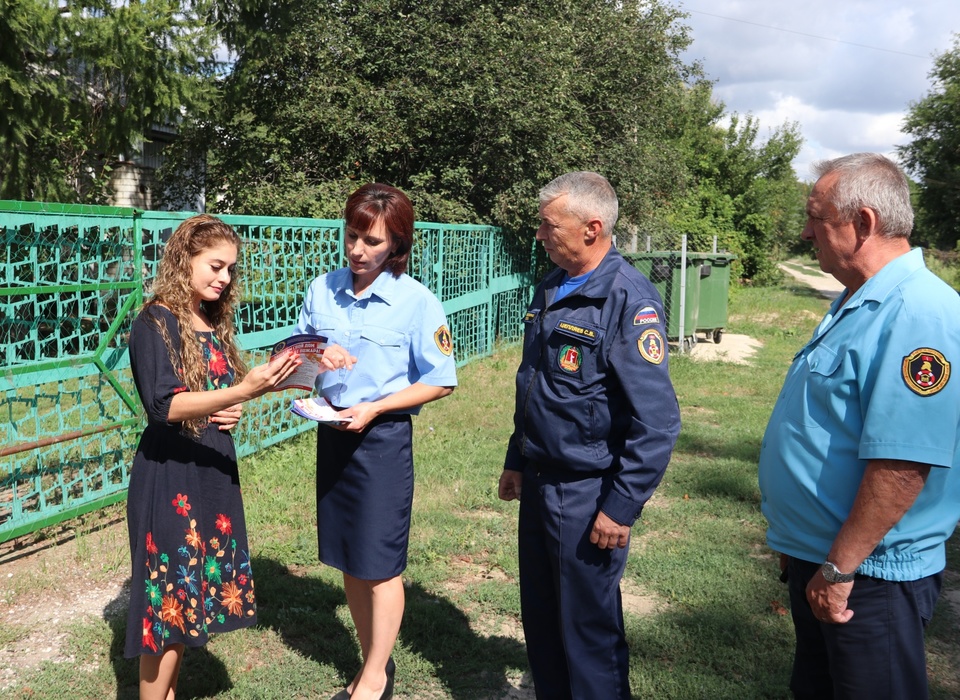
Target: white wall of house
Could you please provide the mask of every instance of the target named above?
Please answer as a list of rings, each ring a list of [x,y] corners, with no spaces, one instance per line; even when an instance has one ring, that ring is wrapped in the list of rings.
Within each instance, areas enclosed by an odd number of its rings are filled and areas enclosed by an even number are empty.
[[[154,173],[164,162],[163,150],[176,136],[173,127],[156,127],[148,132],[147,137],[136,150],[125,156],[120,156],[114,167],[111,177],[111,205],[149,210],[165,209],[169,210],[205,212],[205,199],[202,195],[194,202],[179,202],[174,206],[160,207],[156,193],[157,182]]]

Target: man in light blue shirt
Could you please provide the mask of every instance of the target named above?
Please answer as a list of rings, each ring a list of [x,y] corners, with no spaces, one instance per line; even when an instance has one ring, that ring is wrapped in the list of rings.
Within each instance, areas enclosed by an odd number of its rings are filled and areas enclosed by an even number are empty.
[[[791,687],[796,698],[923,698],[928,696],[922,632],[939,594],[945,560],[944,542],[956,528],[960,507],[960,380],[951,377],[951,369],[960,356],[960,297],[925,267],[920,249],[910,250],[912,218],[907,180],[890,160],[875,154],[856,154],[816,165],[818,180],[809,197],[803,238],[813,243],[820,266],[846,286],[808,342],[796,355],[769,422],[761,448],[759,478],[770,546],[781,554],[781,566],[788,578],[797,643]]]

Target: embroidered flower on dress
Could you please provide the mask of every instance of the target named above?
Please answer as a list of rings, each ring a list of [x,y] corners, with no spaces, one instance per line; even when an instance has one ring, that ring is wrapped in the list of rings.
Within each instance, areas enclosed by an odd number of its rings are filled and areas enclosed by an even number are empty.
[[[228,535],[232,534],[232,524],[230,519],[228,516],[221,513],[217,517],[215,525],[218,530],[224,535]]]
[[[160,605],[162,598],[159,586],[157,586],[148,581],[145,590],[148,600],[153,607]]]
[[[183,494],[178,493],[177,497],[171,502],[176,508],[178,514],[180,515],[187,516],[191,506],[187,501],[187,496]]]
[[[184,621],[182,614],[182,607],[179,601],[178,602],[174,596],[168,595],[163,597],[163,602],[161,610],[161,620],[177,627],[182,633],[185,632]]]
[[[229,370],[224,354],[210,344],[209,349],[209,367],[210,373],[220,377],[226,374]]]
[[[228,582],[223,585],[221,592],[223,605],[227,608],[227,612],[232,615],[242,616],[243,601],[242,600],[242,592],[238,586],[232,582]]]
[[[221,583],[221,569],[219,564],[214,556],[208,556],[204,565],[204,573],[207,580],[217,583]]]
[[[142,645],[145,647],[150,649],[155,652],[158,651],[156,644],[153,637],[151,624],[149,618],[143,618],[142,623]]]

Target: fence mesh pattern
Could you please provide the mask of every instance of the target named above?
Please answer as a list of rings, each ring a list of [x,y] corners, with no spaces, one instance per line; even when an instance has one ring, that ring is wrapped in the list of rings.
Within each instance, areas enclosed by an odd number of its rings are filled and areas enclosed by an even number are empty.
[[[146,212],[115,208],[0,202],[0,394],[3,398],[0,431],[0,542],[125,498],[130,465],[144,418],[131,377],[126,342],[133,319],[150,288],[165,242],[188,213]],[[492,352],[498,342],[515,342],[522,333],[521,318],[534,284],[530,245],[507,240],[496,228],[418,223],[408,272],[436,294],[446,309],[459,365]],[[343,265],[342,221],[236,216],[221,217],[236,229],[244,243],[239,265],[245,297],[237,310],[238,337],[251,366],[266,361],[272,345],[288,336],[297,321],[306,287],[315,276]],[[241,456],[310,429],[313,425],[289,413],[290,392],[265,396],[248,403],[234,437]]]

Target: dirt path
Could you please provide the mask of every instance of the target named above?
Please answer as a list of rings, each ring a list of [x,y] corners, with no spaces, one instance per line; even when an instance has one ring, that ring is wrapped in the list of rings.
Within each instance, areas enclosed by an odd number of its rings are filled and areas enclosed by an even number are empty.
[[[809,286],[826,298],[834,299],[846,288],[832,276],[819,271],[806,268],[800,270],[790,264],[779,264],[779,268],[785,273],[799,281]]]

